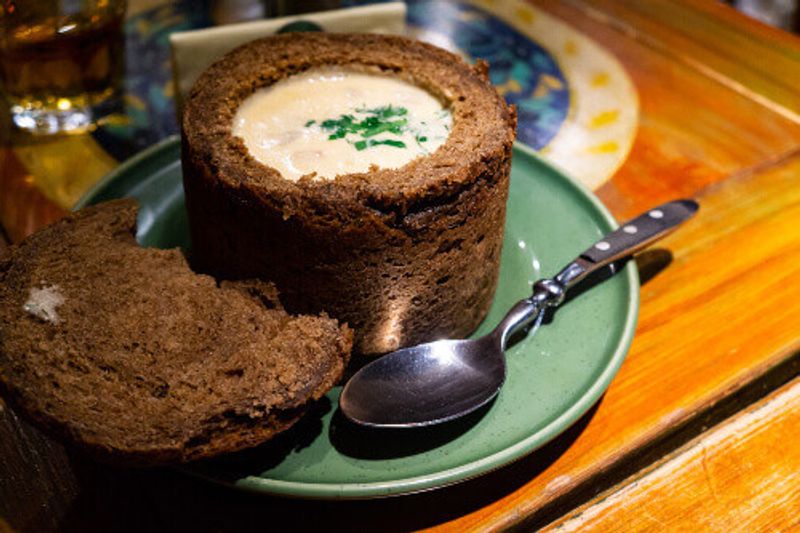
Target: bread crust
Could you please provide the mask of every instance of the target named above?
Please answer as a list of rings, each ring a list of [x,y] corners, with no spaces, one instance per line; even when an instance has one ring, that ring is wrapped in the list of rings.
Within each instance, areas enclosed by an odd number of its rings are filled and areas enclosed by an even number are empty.
[[[121,200],[83,209],[28,238],[0,260],[0,392],[28,418],[101,460],[128,465],[150,465],[191,461],[258,445],[292,425],[309,407],[340,380],[349,357],[353,332],[328,317],[290,317],[281,306],[273,285],[260,281],[225,282],[219,286],[213,278],[192,273],[179,250],[140,249],[135,240],[136,206],[133,200]],[[33,292],[44,288],[57,292],[61,300],[53,314],[37,313],[29,307]]]
[[[470,67],[457,56],[427,44],[396,36],[314,33],[266,37],[238,48],[207,69],[192,89],[183,113],[182,164],[192,240],[192,261],[201,269],[231,279],[256,277],[276,282],[287,309],[293,312],[327,312],[356,329],[356,351],[367,354],[381,353],[436,337],[469,335],[485,316],[496,288],[516,118],[515,113],[489,84],[485,63]],[[307,175],[296,182],[284,179],[278,171],[255,160],[231,130],[238,105],[257,89],[313,67],[331,65],[398,76],[427,89],[450,107],[454,119],[450,136],[437,151],[397,169],[377,169],[320,180]]]

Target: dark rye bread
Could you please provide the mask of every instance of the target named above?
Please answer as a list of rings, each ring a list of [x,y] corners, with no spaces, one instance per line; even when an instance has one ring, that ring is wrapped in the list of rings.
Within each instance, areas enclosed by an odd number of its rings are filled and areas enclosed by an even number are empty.
[[[258,445],[293,424],[312,401],[318,399],[341,378],[353,338],[348,328],[327,317],[291,317],[280,307],[274,287],[264,282],[225,283],[218,288],[213,278],[191,272],[179,250],[142,249],[135,243],[136,205],[131,199],[86,208],[30,237],[0,260],[0,384],[5,396],[35,420],[103,460],[141,465],[188,461]],[[33,291],[45,288],[64,298],[53,314],[28,303]]]
[[[471,67],[453,54],[423,43],[395,36],[318,34],[286,34],[255,41],[234,50],[209,68],[194,85],[183,112],[182,164],[193,246],[192,259],[200,269],[230,279],[258,277],[276,282],[286,308],[294,312],[327,312],[356,329],[356,349],[362,353],[380,353],[438,337],[462,337],[472,332],[488,311],[497,281],[516,116],[490,84],[484,62]],[[451,109],[454,123],[448,140],[435,152],[397,169],[373,169],[367,173],[339,175],[335,180],[315,180],[311,175],[294,182],[251,157],[241,139],[231,134],[232,120],[240,103],[255,90],[312,67],[337,65],[356,70],[398,76],[430,91]]]

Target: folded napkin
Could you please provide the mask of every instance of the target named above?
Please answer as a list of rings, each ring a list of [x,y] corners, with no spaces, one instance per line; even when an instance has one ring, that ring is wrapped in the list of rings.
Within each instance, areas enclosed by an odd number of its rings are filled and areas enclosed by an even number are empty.
[[[232,49],[254,39],[274,34],[288,25],[300,21],[308,21],[329,32],[378,33],[402,34],[405,30],[405,19],[406,7],[404,2],[388,3],[255,21],[184,32],[177,32],[170,35],[173,75],[178,113],[180,114],[183,100],[200,74],[211,64]]]

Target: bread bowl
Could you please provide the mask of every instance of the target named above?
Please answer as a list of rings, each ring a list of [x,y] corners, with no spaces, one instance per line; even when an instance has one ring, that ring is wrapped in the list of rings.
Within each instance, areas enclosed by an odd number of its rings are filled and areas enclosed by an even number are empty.
[[[263,38],[235,49],[205,71],[189,94],[182,117],[182,164],[192,243],[191,259],[198,268],[226,279],[259,277],[275,283],[289,312],[326,312],[354,328],[356,352],[378,354],[437,337],[461,337],[474,330],[488,311],[497,281],[516,116],[490,84],[485,63],[470,66],[448,51],[402,37],[377,35],[300,33]],[[433,151],[392,169],[373,164],[366,170],[323,177],[312,172],[293,179],[254,157],[243,138],[233,133],[236,115],[245,100],[256,92],[307,72],[334,67],[363,75],[398,78],[429,92],[453,117],[446,140]]]

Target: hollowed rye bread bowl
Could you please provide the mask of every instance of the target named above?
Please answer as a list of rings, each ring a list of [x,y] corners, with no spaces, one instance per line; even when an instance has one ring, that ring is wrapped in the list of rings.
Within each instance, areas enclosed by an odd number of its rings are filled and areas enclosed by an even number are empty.
[[[469,66],[456,55],[426,44],[393,35],[287,34],[261,39],[239,47],[211,66],[196,82],[184,108],[182,126],[182,157],[185,191],[192,238],[192,257],[196,267],[224,278],[264,278],[276,283],[286,308],[292,312],[325,312],[349,324],[356,332],[356,352],[375,355],[438,337],[464,337],[473,331],[487,313],[497,282],[516,117],[515,113],[489,83],[486,63]],[[341,174],[332,179],[321,179],[312,173],[294,181],[253,158],[242,139],[232,133],[234,118],[241,103],[255,91],[311,69],[335,66],[358,72],[394,76],[412,83],[436,97],[453,115],[449,136],[437,150],[395,169],[372,167],[366,172]]]

